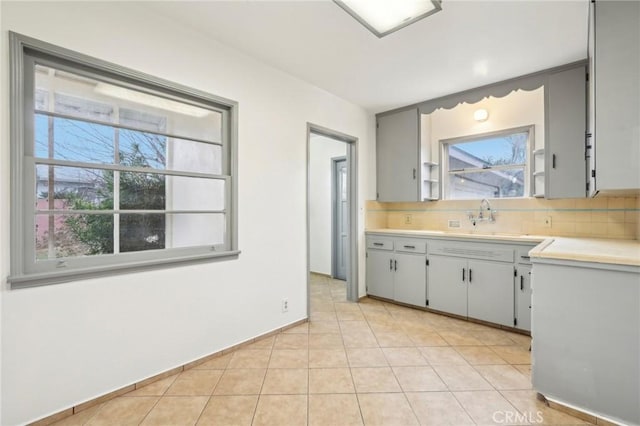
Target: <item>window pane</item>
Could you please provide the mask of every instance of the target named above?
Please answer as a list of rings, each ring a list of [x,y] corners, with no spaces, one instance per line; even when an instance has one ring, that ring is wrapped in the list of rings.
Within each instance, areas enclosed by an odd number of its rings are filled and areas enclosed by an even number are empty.
[[[55,215],[36,215],[36,260],[41,260],[113,253],[113,216],[101,214]]]
[[[52,192],[55,209],[72,210],[108,210],[113,209],[113,172],[104,170],[42,165],[36,165],[36,189],[37,209],[50,209],[50,192]],[[50,172],[53,172],[51,177]]]
[[[136,110],[121,108],[119,112],[119,123],[124,126],[131,127],[142,130],[147,130],[153,132],[158,132],[165,133],[167,129],[167,118],[162,115],[151,114]]]
[[[458,143],[449,146],[449,170],[458,170],[472,168],[481,168],[499,165],[525,164],[527,155],[527,146],[528,132],[523,132],[502,136],[492,137],[474,141]]]
[[[148,173],[142,173],[120,172],[120,209],[127,210],[164,210],[166,205],[166,186],[165,184],[167,177],[163,175]]]
[[[222,163],[222,150],[221,146],[179,139],[170,139],[169,144],[167,168],[178,171],[189,171],[203,173],[218,174],[223,174]]]
[[[167,176],[167,210],[223,210],[225,207],[225,181],[217,179],[194,178],[173,176]]]
[[[112,122],[114,115],[113,106],[107,104],[72,96],[55,93],[55,99],[54,112],[75,117],[88,119],[93,121]]]
[[[47,92],[43,90],[36,90],[35,93],[35,109],[40,110],[47,110],[48,108],[48,92]]]
[[[167,214],[167,248],[174,247],[172,248],[207,245],[216,245],[224,243],[225,235],[226,219],[224,214]]]
[[[524,197],[524,167],[504,170],[490,170],[467,173],[450,173],[448,189],[450,199],[474,199],[491,198],[520,197]]]
[[[119,246],[120,252],[126,252],[152,250],[165,248],[165,214],[119,214],[119,223],[120,229],[119,236],[120,242]]]
[[[144,132],[121,129],[119,131],[119,148],[120,164],[125,166],[148,167],[158,169],[165,169],[166,159],[166,143],[167,137]]]
[[[35,121],[36,157],[42,158],[52,158],[73,161],[112,164],[115,158],[114,153],[114,129],[108,126],[96,124],[75,120],[59,118],[50,118],[40,114],[36,114]],[[50,146],[53,150],[53,156],[50,157],[49,152]],[[53,119],[53,126],[50,130],[49,123]]]

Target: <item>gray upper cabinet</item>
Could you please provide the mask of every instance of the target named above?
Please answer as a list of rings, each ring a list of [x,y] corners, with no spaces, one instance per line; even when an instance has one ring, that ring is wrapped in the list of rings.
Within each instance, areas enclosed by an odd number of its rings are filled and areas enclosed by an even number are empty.
[[[577,67],[549,75],[545,89],[545,198],[574,198],[585,197],[587,192],[586,184],[587,180],[585,150],[586,118],[586,67]]]
[[[640,158],[640,1],[598,1],[593,4],[594,27],[591,39],[596,48],[592,51],[593,85],[594,100],[591,104],[590,116],[596,121],[591,124],[592,139],[595,146],[595,170],[595,191],[615,194],[637,192],[640,188],[640,173],[638,167]]]
[[[420,170],[419,166],[420,156],[419,152],[420,144],[419,132],[420,124],[418,108],[380,116],[377,119],[376,151],[377,155],[377,187],[378,201],[393,202],[414,202],[419,200],[419,194]]]

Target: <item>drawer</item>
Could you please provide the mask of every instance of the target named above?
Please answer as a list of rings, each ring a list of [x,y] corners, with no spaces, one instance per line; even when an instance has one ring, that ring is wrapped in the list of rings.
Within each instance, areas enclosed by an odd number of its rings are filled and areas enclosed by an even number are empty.
[[[396,252],[407,252],[422,253],[422,254],[426,253],[426,243],[424,240],[404,239],[401,240],[397,238],[394,242]]]
[[[373,249],[384,250],[392,251],[394,248],[394,244],[393,240],[389,239],[372,237],[368,237],[367,240],[367,248]]]
[[[525,247],[520,247],[516,248],[516,256],[515,260],[517,263],[526,264],[531,264],[530,256],[529,255],[529,251],[535,246],[529,246]]]

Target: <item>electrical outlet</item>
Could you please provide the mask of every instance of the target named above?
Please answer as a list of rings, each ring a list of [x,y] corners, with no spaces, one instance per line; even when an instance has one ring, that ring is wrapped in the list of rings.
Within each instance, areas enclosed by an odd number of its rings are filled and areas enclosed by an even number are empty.
[[[458,220],[448,220],[448,228],[460,228],[460,221]]]
[[[288,312],[288,299],[284,298],[282,301],[282,312],[284,313]]]
[[[552,226],[552,216],[547,216],[544,218],[543,225],[543,226],[547,228],[551,228]]]
[[[412,224],[412,215],[410,214],[405,214],[404,217],[404,223],[407,224]]]

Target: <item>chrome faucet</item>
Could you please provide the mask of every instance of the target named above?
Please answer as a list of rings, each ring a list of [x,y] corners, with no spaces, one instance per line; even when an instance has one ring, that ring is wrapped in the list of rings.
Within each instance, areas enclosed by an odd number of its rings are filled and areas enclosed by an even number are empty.
[[[486,199],[482,199],[480,203],[479,211],[477,216],[474,215],[472,211],[468,212],[468,218],[472,223],[474,227],[478,221],[479,222],[486,221],[490,223],[494,223],[495,219],[494,215],[496,211],[491,209],[490,202]]]

